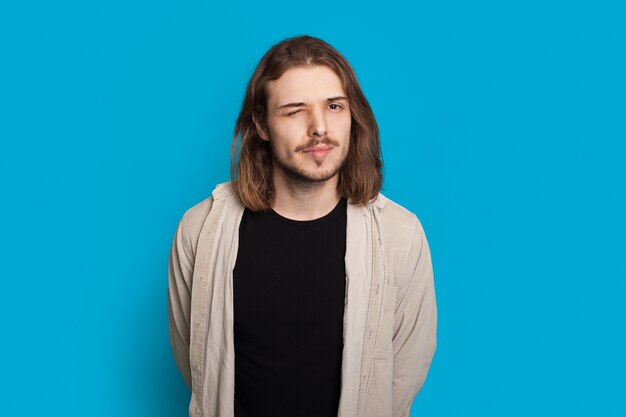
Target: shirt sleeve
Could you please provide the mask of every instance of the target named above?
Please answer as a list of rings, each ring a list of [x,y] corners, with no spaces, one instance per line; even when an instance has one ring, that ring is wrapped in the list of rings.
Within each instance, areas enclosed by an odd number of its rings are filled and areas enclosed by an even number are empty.
[[[189,240],[186,234],[186,212],[178,226],[173,240],[168,263],[168,315],[170,340],[176,364],[190,390],[191,387],[190,357],[189,353],[190,343],[191,287],[194,263],[194,257]]]
[[[433,271],[429,246],[422,226],[417,218],[405,268],[407,282],[406,289],[399,297],[396,313],[397,320],[393,340],[393,352],[394,356],[393,367],[392,398],[394,417],[409,417],[411,404],[424,383],[436,348],[437,311],[434,288]]]

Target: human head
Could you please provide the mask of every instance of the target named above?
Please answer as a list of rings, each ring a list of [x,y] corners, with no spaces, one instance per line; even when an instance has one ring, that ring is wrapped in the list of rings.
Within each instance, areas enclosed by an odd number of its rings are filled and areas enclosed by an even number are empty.
[[[231,178],[244,205],[254,211],[269,209],[275,194],[272,172],[272,151],[269,143],[260,138],[254,119],[264,125],[267,116],[268,90],[268,83],[278,79],[288,70],[295,67],[325,66],[331,69],[340,79],[347,97],[351,114],[350,142],[347,157],[338,174],[337,188],[340,195],[349,199],[352,204],[364,205],[376,197],[382,184],[382,160],[379,141],[379,130],[371,108],[360,87],[353,69],[345,58],[331,46],[320,39],[308,36],[291,37],[275,45],[263,56],[248,83],[241,110],[236,122],[231,150]]]

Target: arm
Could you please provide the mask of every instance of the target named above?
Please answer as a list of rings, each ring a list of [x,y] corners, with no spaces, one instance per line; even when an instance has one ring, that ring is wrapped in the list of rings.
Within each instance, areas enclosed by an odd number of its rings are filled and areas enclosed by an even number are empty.
[[[186,234],[186,212],[178,226],[175,234],[170,253],[168,267],[168,313],[170,341],[177,366],[189,388],[191,388],[190,360],[189,356],[190,334],[189,328],[191,307],[191,287],[194,263],[194,258],[189,240]]]
[[[394,330],[393,347],[394,358],[392,391],[393,411],[393,417],[409,417],[411,404],[424,383],[436,348],[437,313],[434,288],[433,272],[429,247],[422,226],[417,219],[409,251],[405,269],[406,289],[399,298],[396,311],[397,326]]]

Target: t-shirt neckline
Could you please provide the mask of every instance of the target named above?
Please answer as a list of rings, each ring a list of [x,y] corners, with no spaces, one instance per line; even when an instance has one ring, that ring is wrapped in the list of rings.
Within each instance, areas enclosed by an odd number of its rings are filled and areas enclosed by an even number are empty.
[[[325,222],[334,216],[343,207],[345,207],[345,197],[341,197],[335,207],[328,213],[318,218],[309,220],[296,220],[285,217],[281,215],[271,208],[267,211],[272,218],[292,225],[301,226],[305,226],[314,225]]]

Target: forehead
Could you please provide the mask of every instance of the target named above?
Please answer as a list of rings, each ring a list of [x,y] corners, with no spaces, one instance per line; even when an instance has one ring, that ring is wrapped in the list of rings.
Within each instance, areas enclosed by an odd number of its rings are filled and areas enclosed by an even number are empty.
[[[270,108],[292,102],[306,102],[323,101],[330,97],[345,96],[345,92],[341,80],[333,70],[325,66],[314,66],[310,67],[294,67],[284,72],[281,77],[268,83],[268,105]]]

